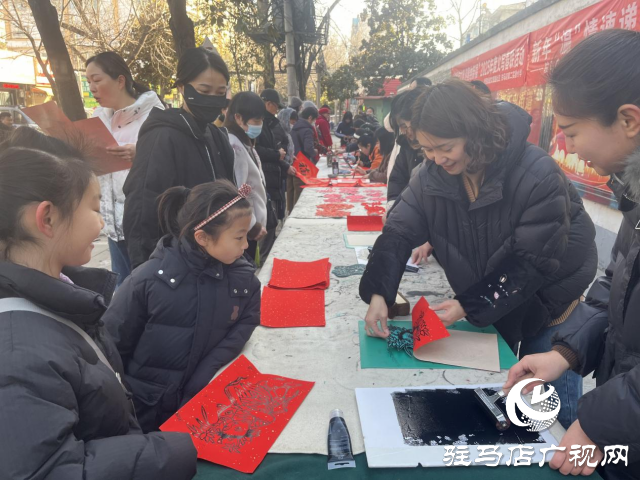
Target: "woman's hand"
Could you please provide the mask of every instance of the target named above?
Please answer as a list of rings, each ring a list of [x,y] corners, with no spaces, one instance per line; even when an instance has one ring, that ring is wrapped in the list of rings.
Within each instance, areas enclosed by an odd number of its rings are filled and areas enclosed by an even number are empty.
[[[363,175],[367,173],[364,169],[359,166],[356,166],[355,169],[356,173],[363,174]]]
[[[369,308],[365,317],[365,330],[368,336],[386,338],[390,335],[387,326],[388,312],[388,308],[384,299],[382,296],[375,294],[372,296]]]
[[[260,241],[262,239],[267,235],[267,229],[266,231],[265,227],[261,227],[260,231],[259,232],[256,236],[254,240],[256,241]]]
[[[416,265],[418,265],[422,263],[426,263],[429,257],[431,256],[433,249],[429,242],[428,242],[423,245],[415,249],[412,254],[411,258],[411,262]]]
[[[550,382],[559,378],[570,366],[569,362],[557,351],[552,351],[544,353],[536,354],[526,356],[509,370],[507,382],[503,385],[503,389],[507,394],[512,387],[521,381],[530,378],[538,378],[546,382]],[[537,385],[541,384],[541,382],[534,382],[527,385],[523,390],[523,394],[529,393]]]
[[[447,327],[460,320],[466,316],[466,313],[458,300],[447,300],[436,305],[432,305],[431,309],[436,312],[443,324]],[[437,313],[442,312],[444,313]]]
[[[288,175],[292,176],[296,176],[297,175],[297,171],[295,167],[294,166],[290,166],[288,170]]]
[[[111,154],[119,157],[130,162],[133,162],[136,152],[136,144],[127,144],[127,145],[107,147],[107,151]]]
[[[565,447],[565,451],[556,451],[551,459],[549,466],[555,470],[559,470],[561,474],[577,476],[578,475],[587,476],[592,474],[599,463],[603,458],[603,454],[599,448],[595,445],[582,429],[578,419],[568,429],[560,442],[559,447]],[[587,457],[582,465],[577,462],[571,461],[570,452],[573,446],[594,446],[595,450],[591,458]]]

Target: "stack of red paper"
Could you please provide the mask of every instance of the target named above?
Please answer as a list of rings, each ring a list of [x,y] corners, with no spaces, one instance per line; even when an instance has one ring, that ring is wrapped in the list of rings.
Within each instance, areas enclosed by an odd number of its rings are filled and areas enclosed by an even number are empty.
[[[383,225],[381,216],[355,216],[351,215],[347,217],[347,225],[348,231],[382,231]]]
[[[297,262],[279,259],[275,259],[271,278],[269,283],[263,290],[261,305],[261,325],[269,327],[296,327],[325,326],[324,295],[324,290],[329,287],[331,265],[327,258],[312,262]]]

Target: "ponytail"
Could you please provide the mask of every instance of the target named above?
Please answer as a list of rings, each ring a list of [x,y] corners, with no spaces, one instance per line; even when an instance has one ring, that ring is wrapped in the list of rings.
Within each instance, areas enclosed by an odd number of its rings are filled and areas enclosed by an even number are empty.
[[[158,209],[158,216],[160,228],[163,235],[170,234],[176,237],[180,237],[180,227],[178,221],[178,216],[180,211],[184,206],[191,191],[191,189],[181,186],[177,186],[168,189],[160,197]]]

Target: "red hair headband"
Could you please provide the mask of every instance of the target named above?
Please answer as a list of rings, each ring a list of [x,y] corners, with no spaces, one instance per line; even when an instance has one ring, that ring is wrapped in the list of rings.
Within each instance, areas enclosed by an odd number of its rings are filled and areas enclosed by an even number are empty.
[[[246,199],[250,194],[252,189],[250,185],[244,183],[238,190],[238,196],[237,196],[215,212],[208,217],[194,228],[194,232],[195,231],[199,230],[215,218],[227,210],[236,203],[242,199]]]

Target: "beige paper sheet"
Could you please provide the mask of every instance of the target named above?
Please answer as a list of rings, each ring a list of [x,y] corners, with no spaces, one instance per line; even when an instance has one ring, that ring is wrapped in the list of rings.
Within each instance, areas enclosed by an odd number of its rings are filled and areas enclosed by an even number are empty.
[[[362,246],[373,246],[376,240],[381,233],[376,233],[374,234],[347,234],[347,240],[349,244],[353,247]]]
[[[419,349],[414,351],[414,357],[420,360],[481,370],[500,372],[500,365],[497,335],[484,333],[450,330],[450,336],[426,345]]]

